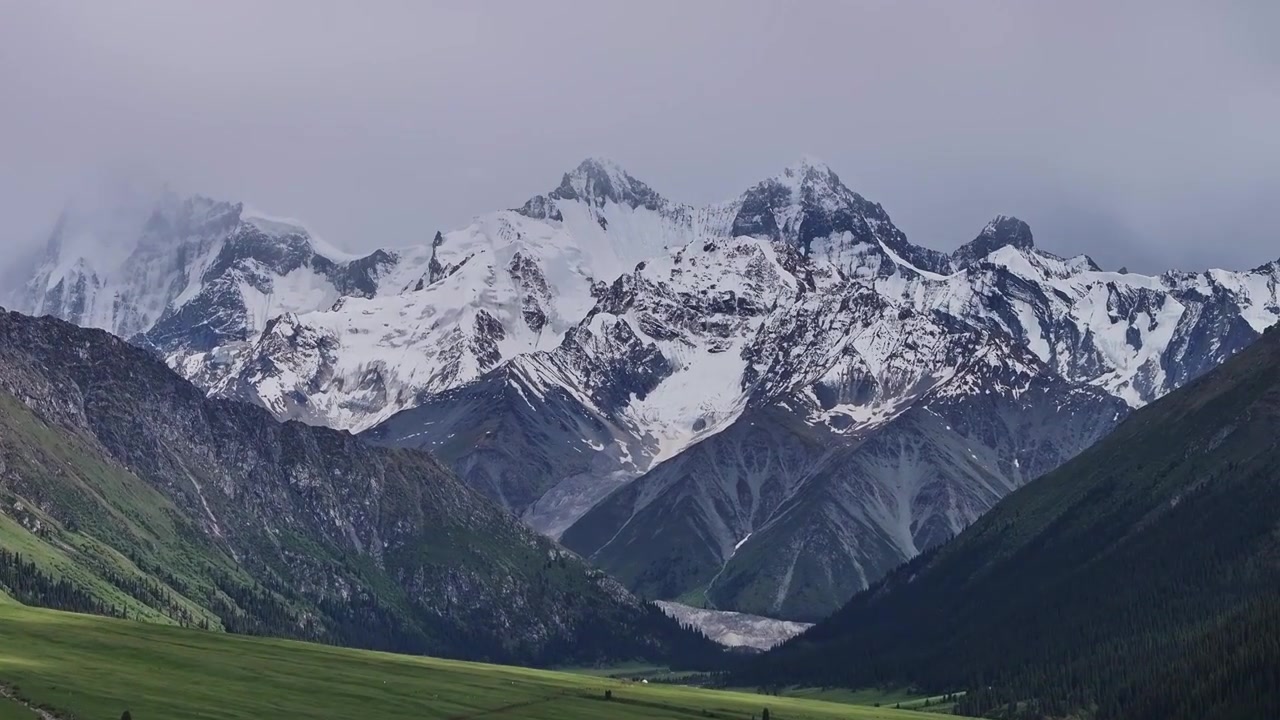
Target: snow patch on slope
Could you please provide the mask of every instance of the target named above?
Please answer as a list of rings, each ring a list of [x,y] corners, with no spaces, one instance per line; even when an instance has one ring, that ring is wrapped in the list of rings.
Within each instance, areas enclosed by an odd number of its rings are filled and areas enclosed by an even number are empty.
[[[813,626],[809,623],[794,622],[735,612],[703,609],[668,601],[657,601],[657,605],[669,616],[683,623],[692,625],[700,630],[714,641],[728,647],[743,647],[758,650],[768,650]]]

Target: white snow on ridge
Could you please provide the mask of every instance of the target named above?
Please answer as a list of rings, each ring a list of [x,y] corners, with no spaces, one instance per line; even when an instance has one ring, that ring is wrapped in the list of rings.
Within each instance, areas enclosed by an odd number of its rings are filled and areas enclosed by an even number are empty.
[[[595,302],[593,287],[635,270],[643,260],[669,255],[668,245],[683,245],[698,232],[688,208],[665,211],[619,204],[556,200],[557,220],[541,220],[508,210],[482,216],[462,230],[445,233],[438,246],[398,251],[396,265],[381,281],[375,298],[351,297],[316,303],[309,313],[297,308],[298,322],[327,338],[334,363],[300,357],[300,371],[253,379],[268,407],[287,407],[284,397],[306,386],[309,405],[329,425],[359,432],[408,407],[420,393],[436,393],[470,382],[502,361],[558,346],[565,331],[587,316]],[[678,412],[669,432],[655,426],[654,433],[673,455],[688,444],[687,429],[700,417],[724,408],[719,398]],[[381,408],[353,402],[352,391],[370,371],[377,371],[390,396]],[[709,377],[732,384],[741,371],[688,372],[691,383]],[[634,407],[635,422],[650,425],[661,406],[654,402]],[[322,371],[332,378],[317,390],[309,381]],[[683,367],[680,348],[668,347],[669,356]],[[249,366],[254,357],[244,356],[239,366]],[[542,317],[533,323],[526,317],[530,311]],[[433,259],[440,271],[433,276],[430,270]]]
[[[766,308],[795,293],[795,278],[781,269],[774,249],[767,243],[748,238],[717,240],[709,251],[703,238],[652,258],[629,274],[628,282],[634,289],[634,306],[621,316],[598,310],[581,327],[587,332],[579,339],[592,356],[605,363],[626,349],[616,347],[612,339],[621,325],[627,326],[623,336],[633,336],[657,350],[670,368],[670,374],[643,397],[633,394],[624,407],[617,411],[617,418],[654,442],[653,455],[640,461],[649,468],[730,425],[744,410],[750,388],[743,385],[746,362],[743,355],[765,319],[757,310],[739,312],[739,307]],[[708,305],[691,323],[685,303],[696,297]],[[652,337],[645,329],[652,323],[663,328],[663,337]],[[565,385],[586,385],[587,379],[572,379],[559,371]]]
[[[879,242],[879,247],[896,265],[909,268],[928,280],[939,281],[946,280],[949,276],[940,274],[919,268],[908,261],[904,259],[882,242]]]
[[[1236,299],[1249,326],[1259,331],[1280,319],[1280,262],[1249,272],[1168,273],[1156,277],[1094,270],[1086,257],[1061,258],[1030,247],[1006,245],[949,274],[918,268],[889,247],[887,216],[867,214],[868,237],[845,231],[811,239],[808,260],[800,261],[784,240],[729,236],[744,199],[696,208],[664,200],[609,161],[593,160],[568,174],[565,186],[520,211],[491,212],[433,242],[393,251],[370,272],[376,287],[342,288],[309,264],[280,274],[251,259],[238,264],[225,286],[242,302],[247,340],[230,340],[209,353],[178,348],[170,365],[215,393],[249,388],[275,414],[361,432],[430,395],[459,387],[516,358],[525,383],[516,389],[533,407],[555,388],[630,430],[652,456],[631,458],[636,468],[649,468],[734,423],[759,387],[776,392],[865,381],[872,398],[836,401],[810,418],[857,433],[888,423],[929,387],[964,393],[976,380],[946,368],[935,312],[985,330],[1005,332],[1070,381],[1093,383],[1137,407],[1169,388],[1162,362],[1180,327],[1199,317],[1201,298],[1225,293]],[[148,214],[135,210],[65,220],[61,241],[27,286],[32,298],[24,307],[132,336],[200,297],[229,230],[216,222],[223,215],[262,231],[268,243],[304,239],[317,254],[340,265],[358,259],[320,241],[300,222],[201,198],[182,201],[168,196],[154,212],[171,227],[155,237],[141,230]],[[755,187],[781,187],[788,199],[767,209],[782,236],[794,239],[807,211],[839,212],[853,196],[821,162],[808,158]],[[595,408],[591,372],[635,362],[634,348],[613,336],[621,327],[665,362],[656,385],[612,408]],[[585,369],[556,354],[570,328],[582,328],[582,347],[598,365]],[[129,237],[128,252],[80,253],[106,236]],[[50,292],[59,284],[86,288],[84,301]]]
[[[437,393],[476,379],[497,361],[557,345],[564,331],[585,314],[592,304],[590,266],[564,232],[509,211],[482,217],[466,228],[446,234],[434,257],[448,275],[432,282],[428,276],[431,254],[421,250],[405,255],[372,298],[346,297],[338,303],[316,303],[321,309],[298,314],[298,323],[319,332],[333,344],[332,379],[308,398],[333,425],[358,432],[374,425],[406,407],[419,392]],[[354,414],[343,409],[352,388],[375,369],[393,395],[382,408],[364,408]],[[268,387],[264,402],[272,404],[272,395],[289,393],[315,375],[304,371],[296,382],[280,382]],[[555,269],[544,278],[517,278],[513,271],[520,263],[519,258],[540,268]],[[545,315],[545,326],[534,328],[523,317],[532,296],[532,305]]]
[[[341,296],[330,281],[309,268],[300,268],[290,273],[273,279],[271,293],[264,293],[247,282],[238,282],[238,288],[246,308],[249,327],[253,335],[261,333],[271,319],[288,314],[305,312],[313,308],[331,305]]]
[[[1280,320],[1280,262],[1248,272],[1212,270],[1201,273],[1168,273],[1156,276],[1093,270],[1084,256],[1064,260],[1043,251],[1004,246],[989,254],[980,265],[945,276],[924,272],[889,251],[896,265],[910,267],[922,276],[911,280],[896,273],[873,280],[878,292],[921,311],[938,310],[982,324],[991,322],[1021,341],[1052,368],[1072,380],[1091,383],[1137,407],[1156,398],[1136,385],[1139,378],[1157,388],[1166,386],[1166,375],[1160,359],[1170,345],[1189,307],[1175,296],[1190,290],[1207,299],[1217,290],[1229,293],[1240,304],[1243,319],[1258,333]],[[1002,269],[1038,288],[1047,310],[1022,297],[1003,293],[996,287],[992,268]],[[1076,363],[1080,349],[1072,344],[1078,336],[1090,339],[1103,359],[1101,372],[1090,376],[1079,374],[1079,367],[1089,367],[1089,363]],[[1156,307],[1154,312],[1118,313],[1117,302],[1148,303]],[[1045,321],[1065,317],[1078,332],[1070,334],[1053,331]],[[1014,324],[992,310],[994,296],[1017,318]]]
[[[33,270],[24,294],[15,304],[17,308],[35,315],[50,314],[85,326],[107,330],[125,338],[149,329],[184,291],[199,283],[189,280],[210,263],[221,247],[222,235],[199,233],[200,222],[235,209],[230,205],[198,197],[182,200],[166,192],[150,203],[132,195],[115,207],[77,206],[63,213],[51,237],[43,259]],[[175,238],[162,233],[157,237],[148,227],[152,219],[175,225],[191,224],[194,230]],[[174,254],[185,256],[186,267],[175,265]]]
[[[317,253],[335,262],[342,263],[357,260],[363,256],[343,250],[319,237],[301,220],[267,214],[245,204],[242,213],[242,219],[269,234],[276,235],[294,233],[307,236]]]

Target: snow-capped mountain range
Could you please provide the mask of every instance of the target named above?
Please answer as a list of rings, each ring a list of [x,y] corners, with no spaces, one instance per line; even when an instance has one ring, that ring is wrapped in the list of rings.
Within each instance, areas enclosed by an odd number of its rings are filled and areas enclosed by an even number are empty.
[[[237,204],[166,196],[136,227],[65,215],[12,307],[103,328],[155,348],[170,365],[211,393],[259,402],[278,416],[351,430],[378,442],[428,448],[452,464],[464,479],[646,594],[713,607],[806,619],[820,616],[903,560],[961,529],[1013,488],[1061,463],[1104,434],[1127,412],[1194,378],[1253,340],[1279,317],[1280,260],[1249,271],[1171,272],[1156,276],[1104,271],[1086,257],[1062,258],[1037,248],[1025,222],[1000,216],[952,255],[911,244],[880,206],[851,191],[821,162],[804,160],[721,205],[694,207],[670,201],[607,160],[585,160],[553,190],[452,232],[424,231],[423,245],[352,258],[325,247],[298,224],[259,216]],[[67,251],[93,234],[119,250],[109,262]]]

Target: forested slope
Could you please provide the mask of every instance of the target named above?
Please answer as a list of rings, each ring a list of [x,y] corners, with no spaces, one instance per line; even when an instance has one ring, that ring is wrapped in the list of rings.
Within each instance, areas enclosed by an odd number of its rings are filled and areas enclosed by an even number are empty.
[[[757,684],[873,685],[911,683],[935,691],[969,690],[958,710],[1000,716],[1065,717],[1082,712],[1102,718],[1255,718],[1280,716],[1280,634],[1277,629],[1280,588],[1280,332],[1273,330],[1218,369],[1131,416],[1113,434],[1066,465],[1014,493],[950,543],[903,566],[810,631],[760,659],[740,679]]]

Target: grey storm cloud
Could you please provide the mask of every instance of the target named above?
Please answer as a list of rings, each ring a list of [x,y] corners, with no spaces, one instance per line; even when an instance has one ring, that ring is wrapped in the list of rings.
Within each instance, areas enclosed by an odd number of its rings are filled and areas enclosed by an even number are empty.
[[[1252,266],[1280,256],[1273,210],[1280,188],[1280,2],[1183,2],[873,1],[418,2],[87,0],[81,2],[0,0],[0,237],[10,248],[37,241],[73,192],[109,182],[168,182],[180,190],[245,201],[264,212],[302,219],[330,243],[355,251],[420,242],[481,212],[517,206],[589,155],[607,155],[672,199],[695,203],[725,200],[805,154],[824,159],[857,191],[881,203],[915,243],[948,250],[973,236],[994,213],[1016,214],[1031,223],[1040,246],[1062,253],[1088,252],[1105,265],[1148,269]]]

